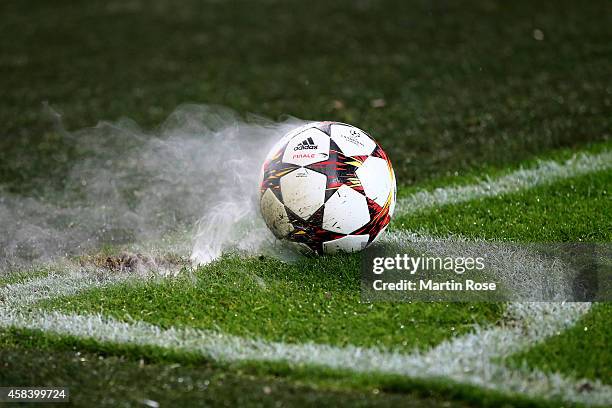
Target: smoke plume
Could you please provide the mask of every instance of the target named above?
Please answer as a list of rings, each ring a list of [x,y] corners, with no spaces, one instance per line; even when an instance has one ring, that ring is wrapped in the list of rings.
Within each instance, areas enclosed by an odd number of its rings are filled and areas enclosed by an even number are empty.
[[[226,250],[262,251],[275,241],[259,217],[257,183],[262,162],[269,149],[287,131],[304,123],[294,118],[279,123],[256,117],[242,118],[230,110],[212,106],[186,105],[178,108],[159,128],[152,131],[142,130],[133,121],[123,120],[115,123],[103,122],[92,128],[61,134],[80,151],[80,160],[73,165],[62,191],[45,191],[29,196],[9,194],[0,185],[0,221],[3,231],[0,235],[0,272],[27,268],[62,257],[86,253],[108,245],[166,252],[189,256],[198,263],[210,262]]]

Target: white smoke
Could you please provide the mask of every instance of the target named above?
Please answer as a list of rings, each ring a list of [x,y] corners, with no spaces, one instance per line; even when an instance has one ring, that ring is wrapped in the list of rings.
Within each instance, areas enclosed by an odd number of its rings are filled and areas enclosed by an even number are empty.
[[[192,257],[198,263],[208,262],[227,250],[263,251],[266,244],[275,241],[259,217],[257,183],[262,162],[269,149],[287,131],[305,122],[290,118],[279,124],[256,116],[243,119],[226,108],[196,105],[186,105],[178,108],[159,128],[152,131],[141,130],[133,121],[123,120],[116,123],[103,122],[92,128],[62,133],[83,157],[73,167],[62,191],[51,190],[37,191],[28,196],[9,194],[0,186],[0,272],[26,268],[64,256],[81,254],[107,245],[157,248],[158,252],[170,252]]]

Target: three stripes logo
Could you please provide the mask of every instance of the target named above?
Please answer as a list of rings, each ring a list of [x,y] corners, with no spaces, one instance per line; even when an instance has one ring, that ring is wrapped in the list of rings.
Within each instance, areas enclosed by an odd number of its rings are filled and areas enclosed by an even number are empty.
[[[307,137],[309,138],[305,139],[297,145],[294,149],[294,151],[305,150],[315,150],[319,147],[314,142],[312,138],[313,137]]]

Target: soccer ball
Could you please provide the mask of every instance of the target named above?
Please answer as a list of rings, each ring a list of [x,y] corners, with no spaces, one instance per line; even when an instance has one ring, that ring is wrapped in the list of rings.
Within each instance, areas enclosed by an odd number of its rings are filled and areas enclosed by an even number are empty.
[[[319,253],[352,252],[362,250],[380,237],[388,225],[394,210],[396,199],[396,183],[391,163],[380,145],[365,132],[354,126],[337,122],[313,122],[295,129],[287,134],[272,148],[262,167],[260,190],[260,203],[261,213],[267,225],[277,238],[295,244],[309,252]]]

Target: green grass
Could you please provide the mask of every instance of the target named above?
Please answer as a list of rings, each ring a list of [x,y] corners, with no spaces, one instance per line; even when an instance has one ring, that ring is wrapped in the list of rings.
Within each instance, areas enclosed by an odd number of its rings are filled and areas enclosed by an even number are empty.
[[[77,313],[103,313],[120,319],[141,320],[165,327],[175,326],[211,329],[243,336],[251,336],[292,343],[309,341],[338,345],[376,346],[408,351],[416,347],[423,348],[430,347],[450,337],[468,332],[477,324],[486,324],[498,320],[504,310],[501,304],[420,303],[410,304],[360,304],[359,255],[345,255],[302,260],[293,266],[270,258],[248,258],[227,257],[210,265],[198,269],[192,277],[183,277],[155,282],[140,282],[101,289],[93,289],[74,296],[54,299],[40,304],[44,308]]]
[[[71,135],[58,130],[43,106],[44,100],[62,114],[63,125],[71,130],[126,116],[148,129],[157,126],[180,104],[187,102],[224,105],[241,113],[253,112],[275,119],[288,114],[307,119],[341,120],[367,129],[382,143],[394,163],[402,197],[420,189],[474,182],[484,173],[494,177],[540,158],[565,159],[581,148],[595,152],[610,148],[612,92],[609,69],[612,52],[609,31],[612,3],[602,0],[579,5],[568,0],[553,3],[468,1],[460,3],[365,1],[303,2],[299,1],[213,2],[190,0],[177,5],[169,0],[79,3],[8,0],[0,3],[0,191],[47,198],[64,191],[71,169],[92,153],[75,146]],[[227,257],[186,277],[94,290],[59,301],[44,302],[44,306],[79,313],[104,312],[123,320],[138,319],[166,326],[192,326],[288,342],[308,341],[386,347],[402,351],[431,346],[454,335],[468,332],[474,323],[496,322],[504,307],[491,304],[359,304],[357,257],[324,258],[285,265],[270,259]],[[167,405],[273,405],[296,405],[465,406],[528,406],[545,403],[448,383],[424,382],[284,365],[221,366],[166,350],[139,348],[43,334],[0,330],[0,384],[58,384],[71,386],[75,405],[137,403],[146,396]],[[544,186],[522,193],[441,208],[398,219],[396,227],[503,240],[611,242],[609,172]],[[576,327],[516,356],[511,363],[593,379],[610,378],[610,307],[600,304]],[[0,286],[30,278],[29,271],[0,277]],[[387,105],[373,109],[372,100],[383,98]],[[534,38],[535,28],[545,33],[542,42]]]
[[[274,118],[288,114],[304,118],[339,120],[353,123],[372,132],[389,152],[401,183],[407,185],[430,178],[464,172],[483,166],[505,167],[558,147],[575,148],[588,142],[609,139],[611,127],[609,63],[612,47],[608,37],[611,3],[601,0],[578,6],[571,1],[548,3],[470,1],[466,3],[396,2],[387,1],[355,3],[349,0],[329,2],[183,2],[180,8],[166,0],[143,3],[82,3],[59,1],[49,4],[29,0],[2,2],[0,30],[0,88],[3,92],[0,108],[0,180],[12,192],[32,192],[44,187],[62,187],[64,177],[74,162],[86,155],[53,127],[41,104],[45,101],[62,114],[66,128],[75,129],[126,116],[149,128],[161,123],[176,106],[185,102],[217,104]],[[372,109],[371,100],[384,98],[386,107]],[[534,39],[535,28],[546,35],[541,42]],[[334,101],[341,101],[344,107],[334,108]]]
[[[548,339],[542,343],[511,357],[508,362],[510,365],[517,366],[525,365],[543,370],[547,372],[560,372],[581,379],[600,380],[607,384],[612,384],[612,354],[609,349],[612,342],[612,331],[610,325],[612,321],[612,305],[608,303],[595,304],[592,310],[573,327],[559,334]]]
[[[609,189],[612,182],[612,171],[598,172],[511,194],[474,200],[466,203],[447,205],[430,210],[397,218],[395,222],[396,226],[413,230],[422,229],[437,235],[459,234],[468,237],[528,242],[610,242],[612,238],[612,209],[610,205],[611,198]]]

